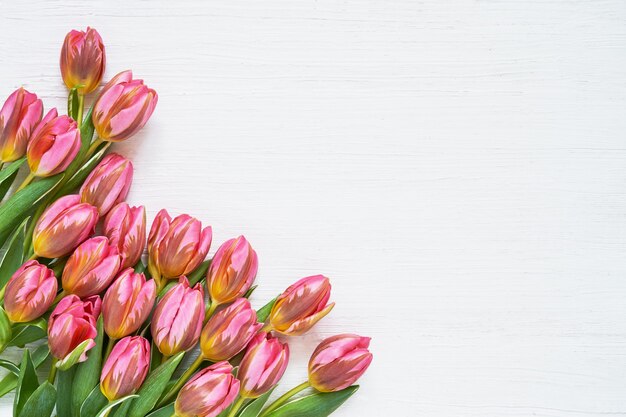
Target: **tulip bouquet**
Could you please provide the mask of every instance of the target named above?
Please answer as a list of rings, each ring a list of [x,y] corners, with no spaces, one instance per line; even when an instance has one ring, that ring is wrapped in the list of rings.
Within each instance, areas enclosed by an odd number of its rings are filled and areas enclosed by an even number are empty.
[[[131,207],[125,202],[133,177],[133,163],[119,154],[107,152],[112,143],[128,139],[146,124],[157,104],[158,94],[125,70],[114,77],[99,91],[93,106],[85,112],[85,97],[97,90],[105,71],[105,47],[97,30],[70,31],[63,44],[60,61],[62,77],[69,90],[67,116],[52,108],[43,116],[43,102],[22,87],[10,95],[0,111],[0,240],[5,252],[0,260],[0,353],[8,349],[23,349],[20,364],[0,358],[0,366],[8,370],[0,382],[0,396],[15,391],[13,415],[19,417],[92,417],[217,417],[323,417],[332,413],[358,389],[354,384],[370,365],[369,338],[346,333],[325,339],[311,354],[306,381],[269,402],[289,363],[289,338],[304,334],[332,310],[329,279],[321,275],[302,278],[257,311],[249,301],[258,267],[258,255],[243,235],[223,243],[211,259],[206,260],[212,241],[212,229],[186,213],[173,218],[164,209],[158,213],[147,234],[145,207]],[[40,382],[36,369],[50,365],[48,379]]]

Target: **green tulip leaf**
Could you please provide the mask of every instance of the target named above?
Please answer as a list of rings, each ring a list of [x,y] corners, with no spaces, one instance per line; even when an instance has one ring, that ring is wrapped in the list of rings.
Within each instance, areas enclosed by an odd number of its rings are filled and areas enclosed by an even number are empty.
[[[76,157],[68,167],[65,172],[71,176],[79,169],[88,150],[90,146],[93,136],[94,131],[94,127],[92,119],[92,112],[93,108],[90,108],[87,112],[84,118],[80,129],[81,143],[81,147]]]
[[[262,409],[268,400],[275,388],[275,386],[266,393],[255,399],[248,404],[239,415],[239,417],[258,417]]]
[[[120,404],[130,399],[138,397],[138,395],[129,395],[110,402],[98,413],[96,417],[107,417],[110,410],[119,404]]]
[[[171,403],[147,415],[146,417],[171,417],[174,413],[174,405],[175,404]]]
[[[205,277],[208,270],[210,266],[211,260],[207,260],[203,262],[195,269],[195,270],[188,275],[188,278],[190,286],[193,286],[203,278]]]
[[[18,417],[50,417],[54,409],[56,398],[56,390],[52,384],[46,381],[35,390],[25,403]],[[66,415],[57,409],[58,416],[62,416]]]
[[[13,162],[9,165],[4,168],[0,171],[0,200],[2,200],[10,188],[14,181],[17,175],[18,171],[21,166],[26,160],[25,156]]]
[[[0,288],[4,288],[4,287],[12,276],[23,263],[23,254],[25,231],[28,218],[25,218],[15,231],[8,242],[6,250],[0,262]]]
[[[16,388],[18,380],[18,375],[12,374],[14,373],[10,373],[0,380],[0,398]],[[47,344],[45,344],[40,346],[33,352],[32,356],[32,360],[36,369],[40,367],[49,355],[49,349]]]
[[[102,393],[98,384],[97,386],[93,388],[81,406],[80,411],[80,417],[95,417],[102,408],[108,404],[108,400]]]
[[[323,393],[319,392],[293,400],[283,405],[264,417],[325,417],[331,414],[338,408],[351,396],[358,390],[359,386],[355,385],[340,391],[335,392]]]
[[[61,196],[69,194],[80,187],[80,186],[95,167],[100,162],[109,146],[111,146],[109,142],[103,144],[99,147],[97,152],[74,173],[73,174],[69,167],[66,171],[68,175],[72,175],[70,179],[65,183],[55,195],[57,198]],[[75,161],[79,160],[78,155],[75,160]]]
[[[17,177],[18,173],[19,172],[15,171],[7,178],[4,181],[0,182],[0,200],[4,199],[5,196],[11,187],[14,182],[16,177]]]
[[[79,115],[80,111],[80,105],[81,105],[78,92],[76,88],[72,88],[69,93],[68,98],[68,107],[67,112],[70,117],[74,120],[78,120]]]
[[[72,389],[72,416],[77,417],[80,413],[81,406],[92,390],[98,385],[102,360],[103,340],[104,331],[103,326],[103,318],[100,316],[97,323],[97,335],[95,339],[95,345],[88,353],[88,359],[84,362],[77,364]]]
[[[24,352],[17,383],[16,392],[14,400],[13,411],[13,416],[20,416],[21,412],[29,398],[39,386],[39,382],[35,370],[29,350],[27,348]]]
[[[4,350],[12,338],[13,333],[11,320],[10,321],[6,312],[1,306],[0,309],[0,353]]]
[[[245,293],[243,297],[247,299],[249,299],[255,290],[258,286],[259,285],[255,285],[251,287],[250,287],[246,293]]]
[[[44,318],[40,318],[31,322],[16,324],[13,329],[13,336],[9,343],[9,346],[13,346],[24,347],[24,345],[44,338],[47,334],[47,323]]]
[[[257,311],[257,321],[261,323],[265,322],[269,316],[272,309],[277,299],[277,297],[276,297],[258,310]]]
[[[58,416],[65,416],[69,417],[72,413],[71,409],[72,405],[72,386],[76,368],[75,367],[67,370],[58,372],[56,381],[57,389],[56,408]]]
[[[92,341],[91,339],[87,339],[81,343],[69,354],[64,358],[56,363],[56,366],[59,370],[64,371],[69,369],[76,364],[79,363],[81,357],[87,350]]]
[[[154,407],[165,389],[171,377],[184,355],[184,352],[181,352],[172,357],[149,374],[142,386],[137,393],[139,397],[133,401],[128,413],[128,417],[143,417]]]
[[[5,359],[0,359],[0,367],[2,367],[6,369],[15,375],[19,375],[20,371],[20,368],[12,362],[9,361]]]

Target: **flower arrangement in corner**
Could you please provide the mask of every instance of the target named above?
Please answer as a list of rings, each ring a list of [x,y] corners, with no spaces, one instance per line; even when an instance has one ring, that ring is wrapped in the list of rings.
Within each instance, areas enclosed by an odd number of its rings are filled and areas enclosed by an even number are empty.
[[[172,218],[165,209],[158,212],[147,237],[145,207],[131,207],[125,202],[133,177],[133,164],[123,156],[107,152],[112,143],[127,140],[147,123],[157,105],[158,95],[129,71],[120,72],[101,89],[93,107],[84,114],[84,97],[97,89],[105,72],[105,44],[96,30],[89,28],[85,31],[70,31],[62,46],[60,62],[62,77],[69,90],[68,115],[59,115],[55,108],[43,115],[43,101],[21,87],[9,96],[0,112],[0,242],[6,250],[0,262],[0,350],[23,348],[21,363],[0,359],[8,373],[0,381],[0,396],[15,391],[13,413],[15,417],[50,417],[55,410],[58,417],[288,417],[323,417],[332,413],[359,388],[354,384],[370,365],[369,338],[346,334],[329,337],[317,347],[310,358],[307,381],[268,403],[289,362],[288,338],[304,334],[332,310],[329,279],[321,275],[302,278],[256,312],[248,300],[254,289],[259,258],[243,235],[223,243],[210,261],[206,259],[212,240],[212,229],[186,213]],[[48,381],[39,382],[36,370],[50,362]],[[14,183],[22,166],[28,173],[20,185]],[[147,242],[147,264],[141,259]]]

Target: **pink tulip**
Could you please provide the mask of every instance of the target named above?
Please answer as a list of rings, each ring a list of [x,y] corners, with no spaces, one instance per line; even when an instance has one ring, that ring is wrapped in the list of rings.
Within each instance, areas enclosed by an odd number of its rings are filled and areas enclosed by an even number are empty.
[[[102,236],[98,236],[87,240],[80,245],[69,258],[64,268],[62,276],[62,285],[65,292],[69,294],[73,294],[83,297],[100,294],[109,286],[119,271],[121,262],[120,257],[115,246],[110,245],[107,238]]]
[[[131,334],[138,330],[150,314],[156,298],[156,285],[154,280],[146,281],[145,276],[140,273],[135,273],[131,267],[123,271],[107,291],[104,297],[102,310],[105,332],[113,339],[118,339]]]
[[[103,367],[100,379],[100,388],[102,393],[111,401],[133,394],[139,389],[146,377],[149,370],[150,362],[150,345],[147,339],[140,336],[129,336],[120,340],[113,348]]]
[[[240,298],[231,305],[212,316],[202,330],[200,344],[202,354],[204,358],[212,362],[216,362],[230,359],[236,355],[244,349],[261,328],[263,324],[257,323],[256,311],[252,309],[249,301],[244,298]]]
[[[202,287],[199,283],[193,288],[189,288],[189,283],[186,277],[182,276],[177,284],[171,288],[159,302],[152,317],[151,330],[153,341],[163,355],[168,356],[191,349],[199,339],[205,314],[204,303],[204,296]]]
[[[220,362],[204,369],[193,376],[183,387],[179,393],[175,402],[175,415],[178,417],[215,417],[231,405],[237,396],[239,390],[240,382],[232,375],[233,367],[227,362]]]
[[[34,260],[31,260],[22,265],[13,275],[6,286],[4,302],[4,307],[10,320],[15,323],[28,322],[36,319],[43,315],[52,304],[56,296],[57,288],[57,280],[52,270]]]
[[[78,153],[81,146],[80,132],[77,128],[76,122],[66,115],[58,116],[56,109],[52,109],[46,115],[36,128],[33,133],[27,148],[27,155],[28,163],[32,175],[40,177],[48,177],[64,171],[74,159]]]
[[[247,240],[242,235],[237,238],[229,240],[222,244],[214,256],[209,270],[207,274],[207,285],[212,303],[222,304],[229,303],[242,296],[248,291],[255,279],[258,267],[258,260],[257,255]]]
[[[142,80],[132,80],[132,71],[123,71],[117,75],[106,84],[94,106],[92,119],[97,133],[102,140],[116,142],[126,140],[144,126],[153,112],[158,100],[158,96],[155,90],[151,89],[144,85]]]
[[[369,351],[370,338],[349,334],[343,334],[330,337],[325,340],[316,348],[309,361],[309,381],[312,387],[322,392],[329,392],[342,390],[354,384],[363,374],[372,362],[373,356]]]
[[[284,293],[279,296],[270,313],[270,322],[272,329],[285,335],[300,335],[305,333],[332,310],[334,303],[327,304],[330,297],[331,286],[328,278],[321,275],[317,275],[301,279],[289,287]]]
[[[80,357],[79,362],[83,362],[87,359],[86,352],[96,345],[93,339],[97,336],[96,324],[101,308],[101,299],[97,296],[88,297],[84,301],[75,295],[70,295],[63,298],[57,305],[53,311],[48,322],[48,341],[51,353],[56,358],[62,361],[83,342],[89,341],[86,347]]]
[[[240,364],[238,375],[241,385],[240,396],[244,398],[256,398],[264,394],[277,384],[282,377],[288,364],[289,358],[289,348],[287,344],[283,344],[277,339],[265,333],[259,333],[251,342]]]
[[[108,236],[111,244],[116,246],[121,256],[123,268],[132,267],[139,261],[146,243],[146,216],[144,206],[134,207],[130,207],[127,203],[123,202],[115,206],[109,212],[104,222],[103,231],[106,236]]]
[[[81,95],[88,94],[97,88],[104,74],[106,59],[105,48],[102,39],[99,34],[95,29],[88,27],[86,32],[73,30],[66,35],[61,51],[60,62],[61,71],[64,82],[69,89],[76,88]]]
[[[80,203],[80,195],[69,195],[60,198],[45,210],[35,226],[32,239],[34,252],[40,257],[55,258],[67,255],[92,234],[98,219],[98,213],[97,208],[85,203]]]
[[[33,131],[42,118],[43,112],[43,105],[41,100],[37,98],[36,94],[31,93],[20,87],[8,97],[0,111],[0,162],[11,162],[20,158],[26,154],[27,146]]]
[[[104,216],[115,205],[125,200],[131,186],[133,175],[133,166],[131,161],[115,153],[111,153],[104,158],[89,175],[83,184],[80,190],[81,198],[81,202],[90,204],[94,206],[98,207],[100,216]]]
[[[209,250],[212,237],[212,230],[210,226],[203,229],[200,221],[186,214],[180,215],[172,220],[164,208],[157,215],[152,225],[148,239],[149,267],[153,276],[168,278],[173,278],[188,274],[198,267],[205,258]]]

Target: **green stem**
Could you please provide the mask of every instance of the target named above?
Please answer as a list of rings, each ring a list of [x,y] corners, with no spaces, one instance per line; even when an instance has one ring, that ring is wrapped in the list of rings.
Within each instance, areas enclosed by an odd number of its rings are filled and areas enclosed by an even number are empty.
[[[200,366],[205,359],[200,355],[185,372],[181,376],[176,383],[167,393],[160,402],[157,407],[160,407],[168,403],[171,398],[178,393],[181,388]]]
[[[51,364],[50,372],[48,378],[48,380],[52,385],[54,382],[57,370],[56,363],[57,363],[57,359],[55,358],[53,358]]]
[[[210,304],[210,305],[206,311],[205,315],[204,324],[206,324],[210,318],[212,316],[219,305],[218,303],[214,302]]]
[[[66,296],[66,293],[63,289],[56,297],[53,302],[53,305],[57,305],[56,304],[61,301],[60,300]]]
[[[106,362],[107,359],[111,353],[115,344],[115,339],[111,338],[109,338],[103,361],[103,363]]]
[[[235,417],[236,414],[239,410],[245,401],[246,399],[242,397],[239,397],[231,409],[227,417]]]
[[[85,153],[84,161],[85,161],[89,160],[96,150],[103,142],[102,138],[97,137],[96,138],[91,144],[86,154]]]
[[[77,116],[78,120],[76,120],[78,128],[79,129],[81,128],[83,120],[84,100],[84,95],[79,93],[78,96],[78,103],[79,107]]]
[[[262,327],[261,331],[264,332],[270,332],[272,330],[272,326],[271,323],[267,323]]]
[[[21,184],[17,189],[16,192],[20,191],[21,190],[31,183],[32,181],[35,177],[32,172],[29,172],[29,173],[22,183]]]
[[[308,380],[290,390],[277,399],[273,404],[262,412],[258,417],[263,417],[267,415],[278,408],[283,405],[292,397],[298,393],[311,386]]]

